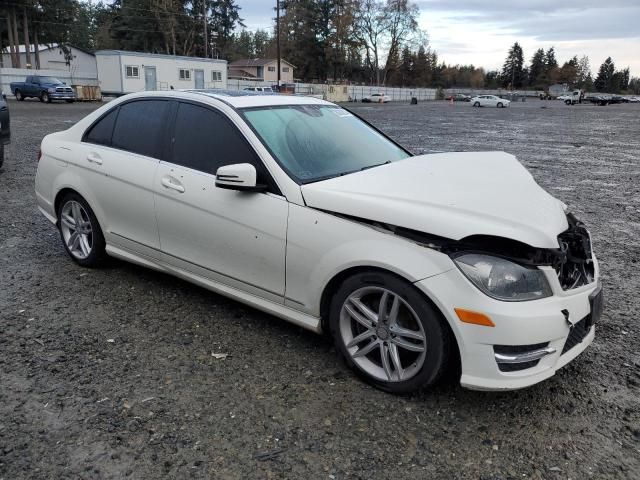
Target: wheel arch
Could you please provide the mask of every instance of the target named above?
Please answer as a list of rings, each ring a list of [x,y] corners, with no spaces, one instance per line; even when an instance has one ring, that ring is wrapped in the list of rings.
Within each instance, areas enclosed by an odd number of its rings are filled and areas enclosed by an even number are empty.
[[[421,289],[416,287],[412,281],[400,274],[391,270],[379,267],[366,265],[361,265],[348,268],[337,273],[333,276],[325,286],[322,292],[320,302],[320,325],[324,335],[329,335],[329,315],[331,300],[344,280],[356,274],[365,272],[378,273],[383,273],[391,275],[410,284],[415,290],[433,309],[438,314],[439,318],[447,333],[451,342],[450,361],[448,369],[453,366],[458,368],[461,361],[458,339],[457,335],[446,316],[428,294]]]

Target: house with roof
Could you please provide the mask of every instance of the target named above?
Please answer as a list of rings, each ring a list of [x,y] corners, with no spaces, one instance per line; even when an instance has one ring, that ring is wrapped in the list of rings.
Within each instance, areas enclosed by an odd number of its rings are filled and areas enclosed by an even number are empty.
[[[97,68],[95,56],[89,51],[73,46],[68,46],[64,49],[56,43],[47,45],[43,44],[38,46],[38,50],[40,61],[40,69],[49,70],[58,70],[69,72],[73,77],[92,78],[97,78]],[[35,47],[32,43],[29,47],[31,65],[27,64],[25,45],[18,45],[18,49],[20,58],[20,67],[36,69],[35,60]],[[1,58],[2,62],[1,67],[6,68],[12,68],[10,49],[7,45],[2,50]]]
[[[277,64],[277,59],[269,59],[258,58],[254,59],[242,59],[231,62],[228,66],[228,78],[230,79],[259,81],[276,83],[278,79]],[[281,73],[280,78],[282,83],[292,83],[294,78],[294,65],[281,58],[280,63]]]

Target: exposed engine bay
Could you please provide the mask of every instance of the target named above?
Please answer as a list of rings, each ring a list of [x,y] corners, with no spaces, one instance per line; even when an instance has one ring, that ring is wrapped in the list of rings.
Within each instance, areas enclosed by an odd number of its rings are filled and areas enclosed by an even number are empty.
[[[397,226],[330,212],[326,212],[349,220],[368,225],[378,230],[406,238],[428,248],[437,250],[451,256],[464,252],[486,253],[508,259],[527,266],[552,266],[555,270],[563,290],[570,290],[593,282],[595,274],[592,252],[590,235],[584,224],[571,213],[567,214],[568,229],[558,235],[559,249],[545,249],[532,247],[521,242],[506,238],[483,235],[473,235],[460,240],[454,240]]]

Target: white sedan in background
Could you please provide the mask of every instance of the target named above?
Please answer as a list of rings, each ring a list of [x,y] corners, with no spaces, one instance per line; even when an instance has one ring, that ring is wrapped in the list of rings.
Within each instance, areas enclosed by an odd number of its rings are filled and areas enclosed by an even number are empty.
[[[235,92],[195,90],[128,94],[103,106],[67,130],[47,135],[42,141],[36,179],[36,196],[39,209],[59,230],[64,248],[77,265],[96,268],[111,256],[171,274],[319,333],[330,334],[346,364],[372,385],[389,392],[406,393],[434,384],[450,364],[461,364],[461,384],[467,388],[494,390],[522,388],[546,379],[582,352],[592,342],[603,302],[598,267],[588,231],[561,202],[542,189],[514,156],[501,152],[457,152],[415,156],[352,113],[332,103],[312,98]]]
[[[375,93],[371,95],[363,97],[362,100],[363,103],[387,103],[391,101],[391,98],[381,93]]]
[[[473,107],[491,107],[504,108],[509,106],[511,102],[507,100],[494,95],[481,95],[472,98],[470,102]]]

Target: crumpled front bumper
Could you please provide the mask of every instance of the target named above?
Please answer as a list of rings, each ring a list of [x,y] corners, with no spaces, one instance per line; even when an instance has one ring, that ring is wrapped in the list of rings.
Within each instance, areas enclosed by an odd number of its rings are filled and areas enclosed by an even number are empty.
[[[563,291],[558,281],[555,271],[550,267],[542,267],[555,295],[539,300],[520,302],[506,302],[493,299],[482,293],[456,268],[418,282],[414,284],[433,300],[445,316],[451,326],[459,346],[462,373],[460,381],[463,387],[479,390],[513,390],[533,385],[554,375],[556,371],[577,357],[594,340],[595,326],[586,329],[577,342],[572,341],[572,347],[563,352],[572,331],[572,340],[576,340],[575,333],[580,326],[579,322],[591,314],[590,296],[599,286],[597,263],[594,256],[596,271],[596,281],[573,290]],[[541,344],[554,352],[542,356],[531,368],[514,371],[502,371],[498,363],[494,346],[526,346]],[[461,322],[454,308],[479,312],[489,317],[496,326],[490,327]]]

